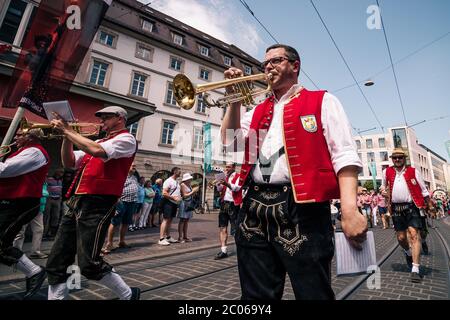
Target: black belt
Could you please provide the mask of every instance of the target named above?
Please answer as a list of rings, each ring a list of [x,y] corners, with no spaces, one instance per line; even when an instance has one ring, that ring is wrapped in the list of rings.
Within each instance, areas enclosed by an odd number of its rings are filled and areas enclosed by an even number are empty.
[[[405,203],[393,203],[393,209],[395,212],[399,212],[410,209],[414,204],[412,202],[409,202]]]

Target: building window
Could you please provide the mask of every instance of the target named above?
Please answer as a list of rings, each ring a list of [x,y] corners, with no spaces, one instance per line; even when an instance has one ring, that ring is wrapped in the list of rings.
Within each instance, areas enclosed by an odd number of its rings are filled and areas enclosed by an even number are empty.
[[[149,47],[138,43],[136,46],[136,51],[135,56],[138,58],[148,61],[152,62],[152,48]]]
[[[202,113],[206,113],[206,104],[204,103],[204,99],[203,94],[199,94],[201,95],[198,95],[197,100],[196,112]]]
[[[142,19],[142,29],[145,31],[149,32],[153,32],[154,24],[154,23],[148,20],[144,19]]]
[[[142,74],[133,72],[133,78],[132,82],[131,91],[130,93],[135,96],[144,97],[146,80],[147,80],[147,76]]]
[[[224,56],[223,59],[224,57],[224,64],[228,66],[231,66],[232,64],[232,58],[228,56]]]
[[[173,34],[173,42],[178,45],[183,45],[183,36],[182,36],[178,34],[173,33],[172,36]]]
[[[177,71],[181,71],[182,65],[182,59],[174,57],[171,57],[170,60],[170,68]]]
[[[247,75],[251,75],[252,73],[252,68],[250,66],[246,65],[244,65],[244,74]]]
[[[11,0],[7,9],[5,8],[3,20],[0,27],[0,41],[8,43],[15,45],[20,45],[25,35],[29,29],[32,21],[30,17],[34,15],[36,11],[36,7],[31,3],[25,1],[17,0]],[[27,19],[28,21],[26,28],[20,26],[23,19]],[[1,18],[1,11],[0,13],[0,20]]]
[[[114,48],[115,46],[115,44],[116,36],[103,30],[100,30],[98,38],[98,42],[106,46]]]
[[[360,161],[362,161],[362,153],[358,153],[358,158],[359,156]]]
[[[172,145],[173,145],[173,135],[175,127],[175,123],[166,121],[165,122],[164,120],[163,125],[161,140],[161,144]]]
[[[209,48],[204,46],[200,45],[200,51],[201,55],[206,56],[208,57],[209,55]]]
[[[379,137],[378,142],[380,148],[384,148],[386,147],[385,142],[385,138],[380,138]]]
[[[137,133],[138,127],[138,122],[136,122],[128,126],[127,127],[127,128],[130,134],[132,134],[135,138]]]
[[[203,129],[200,127],[194,127],[194,141],[193,148],[197,150],[199,150],[203,149]]]
[[[361,141],[360,140],[356,140],[356,145],[358,150],[361,149]]]
[[[383,161],[388,161],[388,153],[383,151],[384,152],[380,152],[380,160]]]
[[[372,152],[368,152],[367,155],[367,159],[368,163],[373,162],[375,162],[375,154]]]
[[[373,143],[372,139],[366,139],[366,148],[368,149],[372,149],[373,147]]]
[[[210,71],[203,68],[200,68],[200,73],[199,77],[204,80],[209,80],[210,78]]]
[[[168,85],[166,97],[166,101],[165,99],[166,104],[172,105],[175,106],[177,105],[176,100],[174,94],[173,87],[173,83],[169,83]]]
[[[106,77],[109,65],[106,63],[101,62],[96,60],[94,60],[90,78],[89,83],[92,84],[101,86],[105,86],[106,81]]]

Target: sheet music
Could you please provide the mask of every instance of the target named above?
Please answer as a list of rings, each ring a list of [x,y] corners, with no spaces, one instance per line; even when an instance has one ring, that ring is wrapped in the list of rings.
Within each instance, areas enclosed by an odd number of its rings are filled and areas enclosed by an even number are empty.
[[[59,114],[65,121],[69,122],[73,122],[75,121],[69,102],[66,100],[62,101],[56,101],[43,103],[43,107],[47,116],[47,119],[50,121],[54,119],[55,118],[52,112],[55,112]]]
[[[343,232],[336,232],[335,235],[336,261],[337,269],[336,275],[340,275],[366,273],[369,266],[377,265],[374,237],[372,231],[367,231],[367,240],[362,245],[362,250],[358,250],[353,247],[345,236]]]

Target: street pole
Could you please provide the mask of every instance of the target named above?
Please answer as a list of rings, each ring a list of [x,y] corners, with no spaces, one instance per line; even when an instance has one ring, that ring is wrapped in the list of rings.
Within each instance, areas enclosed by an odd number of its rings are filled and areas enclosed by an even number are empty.
[[[10,144],[15,134],[21,120],[24,114],[25,110],[23,107],[18,107],[18,108],[12,121],[4,138],[2,142],[2,146]]]

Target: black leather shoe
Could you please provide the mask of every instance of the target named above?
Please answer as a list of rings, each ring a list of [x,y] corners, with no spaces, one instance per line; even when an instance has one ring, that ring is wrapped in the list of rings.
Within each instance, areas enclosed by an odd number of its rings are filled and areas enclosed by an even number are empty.
[[[420,283],[422,279],[421,278],[419,274],[420,273],[414,272],[412,272],[411,275],[411,282],[416,283]]]
[[[429,249],[425,240],[423,243],[422,241],[422,251],[424,255],[428,255],[429,253]]]
[[[217,260],[223,259],[228,257],[228,254],[221,251],[222,252],[220,252],[216,255],[214,259]]]
[[[29,299],[36,294],[45,280],[46,278],[46,272],[43,268],[40,272],[33,276],[29,278],[26,278],[26,292],[23,298],[25,300]]]
[[[132,294],[130,300],[140,300],[140,296],[141,290],[137,287],[131,287]]]
[[[412,256],[409,256],[405,254],[405,256],[408,268],[412,268],[412,262],[413,264]]]

